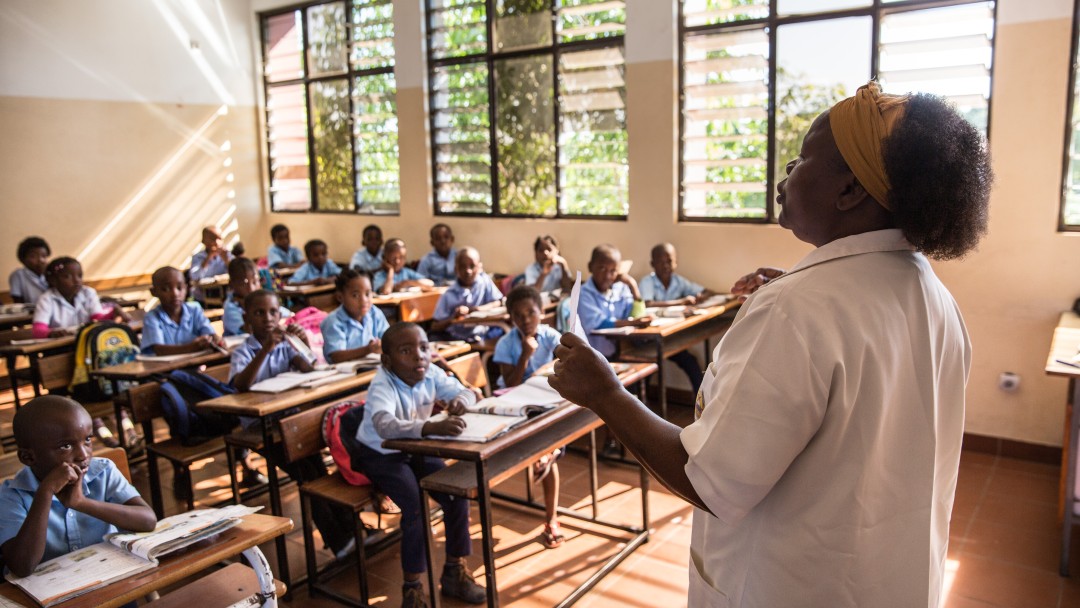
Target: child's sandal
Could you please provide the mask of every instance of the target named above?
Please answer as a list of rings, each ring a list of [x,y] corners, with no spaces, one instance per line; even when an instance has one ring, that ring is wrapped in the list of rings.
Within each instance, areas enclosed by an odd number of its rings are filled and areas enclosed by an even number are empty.
[[[374,501],[376,510],[382,514],[400,514],[401,510],[399,506],[388,496],[380,492],[376,492]]]
[[[553,526],[549,524],[545,524],[544,529],[541,535],[541,543],[548,549],[555,549],[562,545],[566,538],[561,534],[559,526],[557,524]]]

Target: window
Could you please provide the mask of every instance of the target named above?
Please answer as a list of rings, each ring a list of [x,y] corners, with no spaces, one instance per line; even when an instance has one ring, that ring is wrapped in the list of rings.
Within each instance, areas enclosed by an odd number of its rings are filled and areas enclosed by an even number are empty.
[[[428,20],[432,145],[436,213],[540,217],[625,217],[628,207],[628,181],[624,54],[625,2],[617,0],[428,0]]]
[[[315,4],[282,12],[261,14],[264,75],[271,211],[311,211],[398,214],[400,200],[392,10],[392,0],[351,0]]]
[[[1059,220],[1059,231],[1080,231],[1080,112],[1077,107],[1080,102],[1080,82],[1077,71],[1077,59],[1080,55],[1080,10],[1074,13],[1071,55],[1074,59],[1070,64],[1070,76],[1067,103],[1067,112],[1061,209]]]
[[[775,184],[783,178],[784,165],[798,153],[803,135],[816,115],[851,94],[874,74],[886,93],[926,92],[947,96],[972,123],[985,133],[988,125],[995,8],[994,2],[895,0],[680,0],[680,155],[680,221],[773,221]]]

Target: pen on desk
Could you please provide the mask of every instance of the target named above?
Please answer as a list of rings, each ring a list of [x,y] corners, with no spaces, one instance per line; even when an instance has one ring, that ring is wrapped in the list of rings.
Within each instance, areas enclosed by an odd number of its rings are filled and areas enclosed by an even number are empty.
[[[212,348],[216,350],[220,353],[224,355],[230,355],[230,351],[222,345],[212,342],[210,344]]]
[[[1057,363],[1065,365],[1076,368],[1080,368],[1080,364],[1075,363],[1060,359],[1054,359]]]

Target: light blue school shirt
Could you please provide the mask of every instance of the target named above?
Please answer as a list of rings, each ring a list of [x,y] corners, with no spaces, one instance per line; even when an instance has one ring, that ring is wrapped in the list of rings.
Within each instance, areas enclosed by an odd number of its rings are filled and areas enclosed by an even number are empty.
[[[361,247],[353,256],[350,262],[350,267],[359,270],[366,271],[373,274],[381,269],[383,262],[382,258],[383,252],[381,247],[375,255],[370,254],[365,247]]]
[[[104,521],[73,509],[66,508],[57,497],[53,495],[49,512],[45,550],[41,562],[102,542],[106,534],[118,531],[116,527]],[[0,545],[16,536],[29,513],[39,482],[29,467],[24,467],[11,479],[4,481],[0,489]],[[84,495],[90,499],[116,504],[123,504],[140,494],[124,477],[111,460],[96,457],[91,459],[90,465],[82,480]]]
[[[441,321],[453,318],[456,308],[463,305],[472,308],[493,302],[501,300],[503,296],[487,274],[482,272],[476,278],[472,286],[466,288],[456,281],[440,296],[433,314],[434,320]],[[503,329],[497,326],[452,324],[445,331],[455,338],[461,340],[494,339],[503,333]]]
[[[9,277],[9,283],[11,296],[20,298],[23,302],[31,304],[35,303],[38,299],[48,288],[47,280],[44,275],[38,275],[28,268],[24,267],[20,267],[11,273]]]
[[[372,305],[366,315],[359,321],[351,317],[345,309],[340,306],[329,314],[320,324],[320,328],[323,339],[323,349],[324,357],[329,361],[330,355],[337,351],[354,349],[366,346],[375,338],[381,338],[384,332],[389,328],[389,324],[383,312],[376,306]]]
[[[668,301],[677,300],[692,295],[696,296],[704,291],[704,287],[689,280],[677,274],[672,274],[669,285],[666,289],[654,271],[640,281],[639,286],[643,301]]]
[[[319,278],[336,278],[341,271],[340,267],[335,264],[332,260],[327,260],[321,270],[316,268],[311,262],[306,262],[296,270],[292,276],[288,278],[288,283],[299,283]]]
[[[188,279],[193,285],[191,292],[191,296],[198,301],[204,301],[204,296],[203,289],[198,284],[200,279],[223,275],[228,273],[227,261],[222,260],[222,258],[216,255],[206,268],[202,268],[202,264],[208,256],[207,252],[204,250],[198,252],[192,257],[191,264],[187,272]],[[231,259],[230,255],[226,254],[226,259]]]
[[[550,273],[546,276],[540,291],[547,292],[561,288],[561,283],[563,275],[563,271],[561,266],[555,265]],[[525,285],[534,286],[541,273],[542,268],[540,264],[535,262],[525,269]]]
[[[268,266],[272,268],[277,264],[283,264],[292,265],[297,264],[304,260],[303,254],[300,249],[294,246],[290,246],[288,250],[282,250],[276,244],[271,244],[268,250],[267,257]]]
[[[232,292],[230,292],[223,304],[223,336],[231,336],[243,333],[244,319],[243,320],[244,311],[243,306],[234,300]],[[281,305],[279,308],[282,320],[290,317],[294,314],[287,308]]]
[[[469,404],[475,403],[475,394],[466,388],[456,379],[435,365],[429,365],[424,378],[414,386],[409,386],[395,374],[384,367],[379,368],[369,388],[362,422],[357,431],[356,439],[368,447],[382,454],[396,453],[398,451],[385,449],[381,445],[384,439],[405,438],[421,438],[423,426],[431,415],[435,400],[448,402],[462,394]]]
[[[438,285],[446,285],[456,280],[455,264],[457,249],[451,248],[449,255],[445,258],[441,256],[434,250],[427,253],[421,260],[418,265],[417,270],[420,274],[432,280]]]
[[[605,293],[599,292],[591,276],[582,286],[579,299],[578,312],[582,327],[588,336],[589,344],[610,359],[616,349],[615,341],[601,335],[592,335],[591,330],[615,327],[615,321],[628,319],[633,303],[632,293],[625,283],[617,282]]]
[[[276,345],[263,362],[252,383],[256,383],[273,377],[290,370],[292,359],[300,354],[286,341],[284,340]],[[234,377],[245,369],[262,347],[261,342],[252,335],[233,351],[230,359],[229,382],[231,383]]]
[[[428,278],[416,271],[406,266],[400,270],[395,272],[395,284],[407,281],[418,280]],[[373,286],[373,291],[379,291],[386,282],[387,278],[387,271],[384,269],[379,271],[374,275]]]
[[[158,344],[167,345],[181,345],[190,343],[198,337],[204,335],[210,335],[215,333],[210,323],[199,304],[192,302],[185,302],[181,309],[181,317],[179,322],[174,321],[164,309],[159,305],[150,311],[144,318],[141,343],[142,347],[142,354],[154,355],[154,346]]]
[[[555,328],[545,324],[539,324],[536,337],[538,345],[526,365],[523,381],[533,375],[537,369],[553,360],[553,352],[560,342],[561,335]],[[511,331],[500,339],[496,345],[493,357],[495,363],[516,366],[523,352],[522,341],[522,335],[518,328],[514,327]],[[505,379],[501,374],[497,383],[500,388],[506,388]]]

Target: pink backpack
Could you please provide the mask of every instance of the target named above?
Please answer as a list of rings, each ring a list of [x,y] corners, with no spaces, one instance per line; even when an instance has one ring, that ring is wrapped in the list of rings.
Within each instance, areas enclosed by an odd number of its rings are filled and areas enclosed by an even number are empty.
[[[300,310],[291,317],[285,320],[285,324],[297,324],[307,332],[309,345],[316,356],[318,364],[325,363],[322,348],[324,342],[321,332],[321,323],[329,314],[317,308],[309,306]]]
[[[322,432],[323,438],[340,473],[349,484],[359,486],[370,485],[371,481],[364,475],[353,469],[350,453],[347,447],[356,443],[356,434],[363,417],[363,402],[353,401],[344,401],[330,406],[324,413],[322,423]]]

